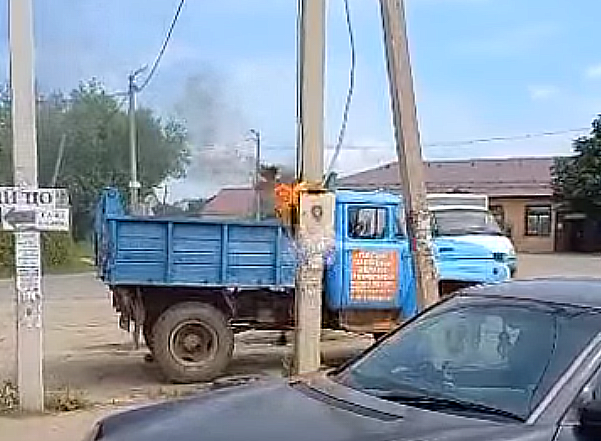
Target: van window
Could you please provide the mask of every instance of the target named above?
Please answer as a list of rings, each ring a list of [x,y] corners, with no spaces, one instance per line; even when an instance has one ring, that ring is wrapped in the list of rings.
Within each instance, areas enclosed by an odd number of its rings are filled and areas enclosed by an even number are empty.
[[[382,207],[378,208],[374,207],[350,207],[348,211],[348,216],[349,220],[348,227],[348,233],[350,238],[357,239],[382,239],[386,237],[387,227],[387,209]]]

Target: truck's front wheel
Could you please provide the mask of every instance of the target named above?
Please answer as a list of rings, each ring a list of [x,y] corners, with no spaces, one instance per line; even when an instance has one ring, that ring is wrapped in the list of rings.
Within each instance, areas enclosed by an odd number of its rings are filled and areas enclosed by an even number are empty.
[[[155,359],[168,379],[174,382],[185,383],[209,381],[221,374],[227,366],[232,356],[234,345],[234,336],[225,316],[218,310],[210,305],[194,302],[175,305],[168,309],[162,314],[154,325],[152,343]]]

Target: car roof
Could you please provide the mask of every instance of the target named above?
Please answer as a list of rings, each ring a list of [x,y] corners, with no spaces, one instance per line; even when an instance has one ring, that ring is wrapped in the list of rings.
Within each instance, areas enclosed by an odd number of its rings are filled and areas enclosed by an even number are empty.
[[[509,298],[575,306],[588,308],[601,309],[601,278],[578,278],[558,277],[556,278],[544,278],[520,280],[514,280],[502,283],[466,289],[457,294],[460,296],[467,296]]]

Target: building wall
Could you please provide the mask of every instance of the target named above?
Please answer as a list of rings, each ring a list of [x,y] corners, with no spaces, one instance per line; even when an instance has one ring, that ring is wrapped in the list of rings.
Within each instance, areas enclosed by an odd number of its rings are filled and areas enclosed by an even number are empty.
[[[500,198],[490,197],[490,207],[499,206],[503,207],[505,224],[511,226],[511,238],[518,252],[524,252],[540,253],[553,252],[555,249],[556,222],[555,220],[556,214],[552,208],[549,231],[549,235],[540,236],[527,234],[527,222],[526,220],[528,207],[537,207],[552,206],[551,199],[542,197],[522,198]]]

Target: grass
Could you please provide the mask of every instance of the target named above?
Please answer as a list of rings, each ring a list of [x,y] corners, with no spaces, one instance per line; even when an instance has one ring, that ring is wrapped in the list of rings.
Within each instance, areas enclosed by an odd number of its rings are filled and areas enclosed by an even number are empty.
[[[0,413],[12,412],[18,409],[19,403],[19,397],[17,388],[12,382],[8,381],[3,381],[0,385]]]
[[[67,412],[79,410],[89,407],[91,403],[86,399],[85,394],[81,391],[72,389],[68,386],[60,390],[46,393],[45,402],[45,407],[47,411],[56,412]]]
[[[44,403],[46,411],[55,412],[68,412],[84,409],[92,405],[86,397],[84,392],[66,386],[58,390],[45,393]],[[19,395],[17,386],[10,381],[4,381],[0,383],[0,415],[15,412],[19,410]]]

